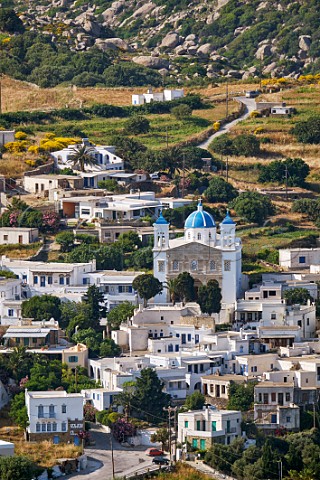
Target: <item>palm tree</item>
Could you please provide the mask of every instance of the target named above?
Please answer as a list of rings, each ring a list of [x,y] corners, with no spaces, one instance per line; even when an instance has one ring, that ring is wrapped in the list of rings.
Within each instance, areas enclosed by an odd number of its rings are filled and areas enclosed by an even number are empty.
[[[85,167],[89,165],[90,166],[96,165],[97,164],[97,160],[93,157],[94,150],[92,147],[85,145],[81,145],[72,148],[73,152],[69,157],[69,160],[71,160],[73,164],[73,167],[80,170],[81,172],[85,172]]]
[[[164,283],[164,287],[168,290],[170,297],[171,302],[172,302],[174,306],[176,302],[179,297],[177,290],[177,283],[176,279],[169,279],[168,281]]]

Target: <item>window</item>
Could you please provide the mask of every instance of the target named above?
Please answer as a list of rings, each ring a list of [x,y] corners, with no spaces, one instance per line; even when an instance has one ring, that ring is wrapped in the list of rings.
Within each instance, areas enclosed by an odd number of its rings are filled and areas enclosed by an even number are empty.
[[[225,385],[222,385],[221,389],[221,393],[224,394],[226,393],[226,389]]]
[[[211,272],[212,271],[216,270],[216,264],[214,260],[210,260],[209,266]]]
[[[286,422],[289,423],[291,422],[291,417],[289,416],[286,417]]]
[[[188,342],[191,342],[192,338],[191,334],[188,334],[187,337]]]
[[[82,281],[83,285],[88,285],[89,283],[89,278],[83,278]]]
[[[262,393],[259,393],[258,398],[260,399],[257,401],[262,402]]]
[[[285,397],[287,402],[290,402],[291,398],[291,396],[289,392],[286,392]]]
[[[36,426],[36,432],[40,432],[40,423],[37,423]]]
[[[188,421],[185,421],[184,423],[184,427],[187,428],[188,428]]]
[[[272,402],[276,402],[276,394],[277,393],[273,392],[271,394],[271,400]]]
[[[197,235],[197,240],[201,240],[201,235],[199,232]]]
[[[192,271],[196,271],[198,268],[198,262],[195,260],[194,259],[191,263],[191,269]]]
[[[44,423],[41,425],[42,429],[41,427],[42,432],[46,432],[46,424]]]
[[[198,440],[194,438],[193,440],[192,438],[192,447],[194,448],[198,448]]]
[[[252,366],[251,368],[251,372],[257,372],[257,366]]]
[[[49,408],[49,418],[54,418],[55,416],[55,409],[54,405],[50,405]]]
[[[48,276],[47,279],[47,283],[51,285],[53,283],[53,279],[52,276]]]
[[[306,262],[306,257],[304,256],[299,256],[299,264],[305,264]]]
[[[205,439],[200,439],[200,450],[205,450],[206,448],[206,443]]]
[[[57,425],[55,422],[52,424],[52,428],[53,432],[56,432],[57,430]]]
[[[59,283],[60,285],[64,285],[64,278],[61,274],[59,277]]]
[[[284,377],[284,383],[287,383],[287,377]]]
[[[201,421],[199,420],[197,420],[196,425],[197,425],[196,430],[199,430],[197,431],[201,430]]]
[[[53,424],[49,423],[47,425],[47,432],[51,432],[52,430],[52,425]]]
[[[63,413],[67,413],[67,407],[64,403],[61,408],[61,412]]]
[[[217,427],[217,422],[216,421],[212,421],[212,431],[216,431]]]
[[[273,313],[271,315],[271,320],[276,320],[276,315],[277,314]]]
[[[90,209],[86,209],[82,208],[81,211],[81,215],[90,215]]]
[[[62,428],[62,432],[66,432],[67,431],[67,427],[66,422],[62,422],[62,426],[61,424]]]
[[[164,272],[165,270],[165,263],[162,259],[161,261],[158,261],[158,271],[160,272]]]
[[[179,262],[176,260],[174,260],[173,263],[173,269],[174,271],[178,271],[179,269]]]
[[[9,317],[13,317],[14,315],[14,310],[12,309],[8,309],[8,315]]]
[[[8,241],[8,235],[3,235],[3,239],[4,241]]]
[[[269,291],[269,296],[276,296],[276,291]]]
[[[66,279],[66,285],[70,285],[70,276],[67,276]]]
[[[44,412],[43,405],[39,405],[38,408],[38,418],[44,418]]]
[[[276,424],[277,422],[277,416],[276,414],[272,414],[271,417],[271,422],[272,424]]]
[[[78,356],[70,356],[69,355],[68,360],[70,363],[74,363],[78,362]]]
[[[231,271],[231,261],[229,260],[225,260],[224,263],[224,271]]]
[[[38,276],[34,276],[34,283],[35,285],[38,284]]]

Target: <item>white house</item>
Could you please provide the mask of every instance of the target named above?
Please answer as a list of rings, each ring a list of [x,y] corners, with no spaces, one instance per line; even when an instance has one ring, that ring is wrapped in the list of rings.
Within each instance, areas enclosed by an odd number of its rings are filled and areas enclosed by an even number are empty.
[[[15,244],[21,244],[25,245],[39,241],[39,232],[37,228],[15,227],[0,227],[0,245]]]
[[[289,270],[294,269],[309,269],[311,265],[320,265],[320,248],[291,248],[287,249],[279,249],[279,265],[284,268]]]
[[[104,388],[99,388],[95,389],[91,389],[81,390],[81,394],[84,396],[84,403],[89,404],[99,411],[108,410],[112,407],[114,400],[115,396],[119,394],[123,390],[120,388],[112,389],[112,390]]]
[[[7,279],[3,277],[0,277],[0,325],[13,325],[17,324],[18,320],[21,316],[22,292],[21,286],[22,282],[21,279]]]
[[[13,272],[21,279],[29,296],[41,293],[57,293],[64,290],[69,287],[76,286],[86,286],[90,284],[90,279],[89,274],[96,271],[96,260],[86,263],[51,263],[22,260],[13,260],[2,255],[0,262],[0,268]]]
[[[76,445],[81,445],[81,440],[77,434],[82,431],[84,427],[83,416],[83,402],[84,398],[83,394],[75,393],[68,394],[66,391],[51,391],[29,392],[26,388],[25,393],[25,399],[29,421],[29,424],[26,430],[28,441],[39,441],[49,439],[53,441],[56,445],[61,442],[66,443],[71,441]]]
[[[154,92],[150,87],[146,93],[138,94],[132,94],[132,105],[142,105],[146,103],[159,102],[171,101],[175,99],[184,97],[184,89],[166,89],[162,92]]]
[[[50,191],[60,189],[62,190],[67,189],[73,189],[82,188],[84,183],[82,177],[78,175],[67,175],[45,174],[38,175],[24,175],[23,181],[24,189],[28,192],[33,193],[37,195],[50,196]]]
[[[230,410],[219,410],[212,406],[207,405],[201,410],[191,411],[178,414],[178,441],[183,444],[190,443],[193,448],[203,450],[209,449],[213,443],[220,443],[228,445],[236,438],[241,437],[241,423],[242,417],[241,412]]]
[[[76,170],[72,162],[71,158],[74,154],[76,149],[84,146],[88,146],[88,153],[96,160],[96,164],[91,166],[90,165],[86,166],[86,170],[90,171],[109,170],[123,170],[125,161],[115,154],[116,147],[112,146],[99,146],[93,145],[86,139],[82,139],[82,144],[78,145],[71,145],[59,151],[52,152],[51,154],[55,161],[57,167],[60,169],[67,167],[71,167]]]
[[[104,197],[92,196],[69,197],[61,199],[61,204],[64,216],[68,218],[79,218],[89,220],[96,218],[110,222],[120,222],[137,220],[145,216],[152,216],[157,215],[161,207],[161,201],[155,197],[155,192],[141,192],[130,192],[130,194],[118,195],[109,195]]]
[[[92,172],[81,172],[80,175],[83,180],[83,186],[86,188],[98,188],[98,183],[102,181],[110,180],[114,180],[120,185],[125,186],[133,184],[136,182],[142,182],[147,180],[147,174],[143,172],[137,172],[131,173],[120,170],[104,170],[106,171]]]

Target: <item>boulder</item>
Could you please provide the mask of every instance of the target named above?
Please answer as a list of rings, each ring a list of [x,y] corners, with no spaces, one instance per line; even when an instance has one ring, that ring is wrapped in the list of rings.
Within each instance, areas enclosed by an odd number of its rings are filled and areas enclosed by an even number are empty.
[[[256,52],[255,57],[258,59],[262,60],[271,55],[271,46],[268,44],[264,45],[261,45]]]
[[[160,57],[144,56],[133,57],[133,62],[138,64],[149,68],[158,69],[168,68],[169,66],[169,61]]]
[[[263,68],[263,74],[269,74],[274,71],[277,66],[277,63],[275,62],[270,63],[268,66],[267,66]]]
[[[195,34],[189,34],[185,39],[185,41],[196,41],[197,38]]]
[[[169,33],[163,38],[163,39],[161,43],[160,48],[172,48],[172,49],[179,45],[180,41],[179,36],[177,33],[173,32]]]
[[[109,50],[115,50],[117,49],[125,51],[129,51],[130,49],[129,45],[123,40],[119,38],[109,38],[107,39],[98,39],[95,41],[95,45],[100,49],[104,51]]]
[[[187,48],[184,46],[183,46],[180,45],[175,48],[175,53],[178,55],[183,55],[187,54]]]
[[[303,35],[299,36],[299,48],[304,51],[309,51],[311,43],[311,37],[307,35]]]
[[[190,46],[188,49],[188,54],[192,55],[196,55],[199,47],[200,46],[196,45],[194,46]]]
[[[159,70],[159,72],[162,76],[166,76],[169,72],[169,70],[165,68],[163,68]]]
[[[134,18],[139,18],[139,17],[143,18],[144,17],[154,9],[156,5],[154,3],[150,2],[143,5],[134,12],[133,15]]]
[[[234,78],[240,79],[242,76],[240,72],[236,70],[229,70],[227,76]]]
[[[209,56],[210,52],[212,51],[212,47],[210,43],[206,43],[206,44],[200,46],[197,51],[197,54],[201,56]]]

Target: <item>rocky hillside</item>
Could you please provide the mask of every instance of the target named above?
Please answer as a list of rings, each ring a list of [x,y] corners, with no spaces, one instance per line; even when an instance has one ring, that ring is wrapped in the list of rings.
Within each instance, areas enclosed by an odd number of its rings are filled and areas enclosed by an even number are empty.
[[[148,1],[140,0],[97,0],[93,3],[82,0],[15,0],[16,11],[27,29],[47,35],[54,43],[66,45],[73,51],[86,51],[95,47],[113,57],[120,57],[157,70],[162,74],[182,83],[203,78],[216,78],[227,75],[232,77],[246,79],[262,74],[269,76],[295,76],[305,72],[320,71],[320,12],[318,0],[155,0]]]

